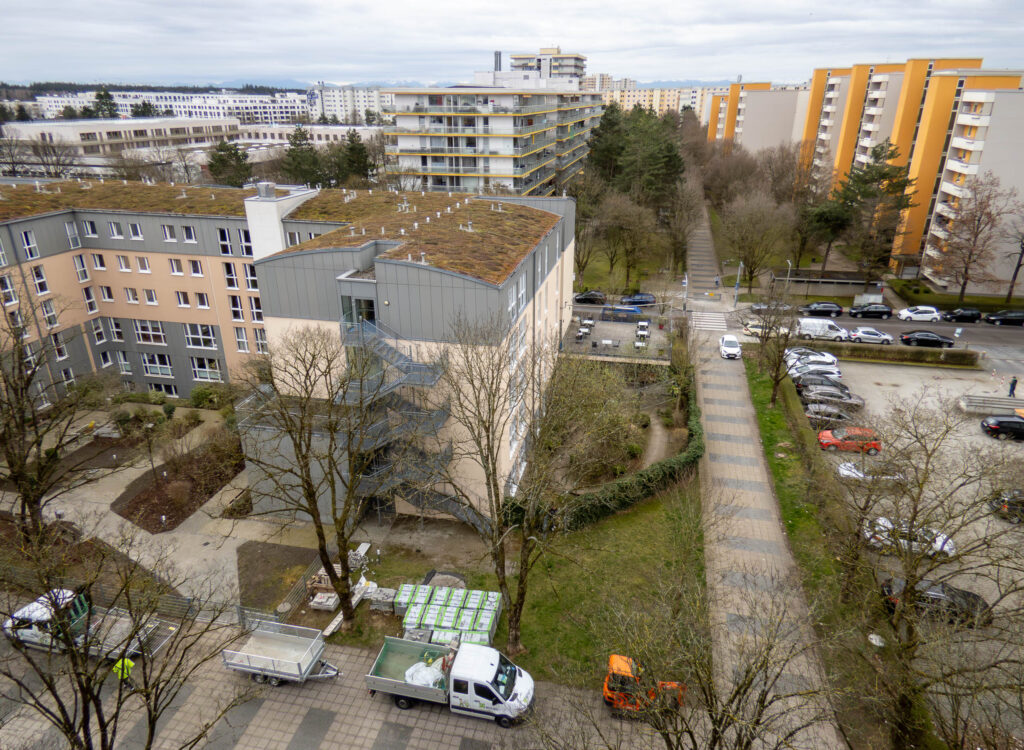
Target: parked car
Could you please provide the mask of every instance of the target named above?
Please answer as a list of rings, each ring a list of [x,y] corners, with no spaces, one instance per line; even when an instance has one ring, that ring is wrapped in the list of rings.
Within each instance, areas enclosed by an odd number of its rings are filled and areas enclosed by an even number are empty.
[[[825,364],[833,366],[837,366],[838,360],[833,355],[826,353],[807,353],[796,355],[787,355],[785,359],[787,366],[790,367],[800,364]]]
[[[812,427],[816,429],[829,429],[846,424],[852,423],[853,417],[832,404],[813,403],[805,405],[805,415]]]
[[[740,344],[735,335],[723,335],[720,339],[720,353],[722,358],[731,359],[740,359],[742,356],[742,350]]]
[[[836,388],[846,393],[851,393],[850,389],[839,380],[828,375],[813,373],[809,373],[799,376],[794,376],[791,379],[799,395],[806,388],[817,386],[827,386]]]
[[[892,344],[894,340],[893,336],[887,333],[876,330],[878,329],[867,327],[856,327],[850,333],[850,340],[856,343],[869,343],[887,345]]]
[[[650,293],[643,293],[641,292],[623,297],[620,304],[624,306],[642,306],[653,305],[656,303],[656,299],[654,295]]]
[[[981,312],[975,308],[956,308],[954,310],[943,312],[941,317],[944,321],[955,322],[968,322],[975,323],[981,320],[982,316]]]
[[[916,526],[905,520],[893,520],[883,516],[865,521],[863,532],[865,540],[869,546],[884,552],[909,552],[913,554],[923,553],[932,557],[939,555],[952,556],[956,550],[953,540],[945,534],[930,528]]]
[[[824,301],[819,301],[803,305],[798,308],[799,312],[803,315],[808,316],[822,316],[836,318],[843,314],[843,307],[837,303]]]
[[[604,305],[607,300],[606,294],[597,290],[591,290],[576,294],[574,297],[574,302],[580,304],[589,304]]]
[[[855,318],[872,317],[876,318],[887,319],[891,317],[893,313],[892,308],[886,304],[878,303],[870,303],[866,304],[853,306],[849,310],[849,315]]]
[[[898,319],[906,321],[917,321],[938,322],[941,318],[941,313],[937,308],[930,306],[916,306],[901,309],[897,313]]]
[[[993,617],[991,608],[984,598],[973,592],[955,587],[944,582],[934,582],[927,580],[920,580],[915,586],[913,600],[907,603],[925,615],[954,624],[961,623],[969,627],[990,625]],[[882,582],[881,588],[887,610],[894,612],[901,599],[905,598],[906,582],[902,578],[889,578]]]
[[[904,481],[904,477],[900,474],[882,474],[866,471],[853,462],[842,462],[837,467],[837,474],[841,479],[848,480],[866,482],[883,482],[883,483]]]
[[[1002,310],[997,312],[987,314],[984,318],[985,322],[997,325],[1011,325],[1024,326],[1024,311]]]
[[[990,509],[997,515],[1001,516],[1013,524],[1017,524],[1024,520],[1024,489],[1007,489],[997,491],[988,496],[987,503]]]
[[[754,314],[763,314],[770,311],[775,312],[787,312],[793,309],[791,305],[784,303],[775,301],[773,302],[757,302],[752,304],[749,311]]]
[[[768,336],[785,336],[790,332],[787,326],[771,326],[770,331],[764,323],[753,320],[749,320],[744,323],[742,331],[747,335],[759,338],[765,337],[767,330]]]
[[[813,339],[826,339],[838,342],[848,340],[849,332],[831,320],[822,320],[814,318],[807,317],[798,319],[797,334],[800,338],[808,340]]]
[[[800,394],[800,398],[806,403],[827,403],[842,407],[848,410],[859,410],[863,408],[865,403],[863,398],[854,394],[848,393],[826,386],[815,386],[804,389]]]
[[[1024,417],[1007,415],[1001,416],[988,416],[980,422],[983,432],[990,436],[1000,440],[1017,439],[1024,439]]]
[[[869,455],[875,455],[880,452],[881,446],[873,429],[861,427],[842,427],[831,430],[821,431],[818,436],[819,444],[823,450],[835,451],[839,450],[848,451],[860,451],[865,452]]]
[[[902,344],[910,346],[925,346],[945,348],[952,348],[956,342],[952,339],[927,330],[916,330],[900,333],[900,340]]]
[[[830,358],[831,363],[836,364],[839,360],[834,356],[829,353],[816,350],[806,347],[792,347],[787,349],[783,352],[786,358],[799,358],[808,355],[816,355],[825,358]]]
[[[811,373],[825,375],[839,380],[842,377],[841,372],[837,367],[824,364],[797,364],[787,368],[787,374],[792,378]]]

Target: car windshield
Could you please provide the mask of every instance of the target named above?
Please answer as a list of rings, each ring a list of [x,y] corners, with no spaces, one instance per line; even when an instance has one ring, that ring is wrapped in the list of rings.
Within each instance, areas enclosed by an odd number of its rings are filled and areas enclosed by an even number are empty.
[[[494,677],[491,684],[503,700],[507,701],[512,695],[517,674],[517,667],[503,655],[499,653],[499,663]]]
[[[832,432],[834,438],[842,440],[846,438],[848,434],[846,428],[835,428]]]

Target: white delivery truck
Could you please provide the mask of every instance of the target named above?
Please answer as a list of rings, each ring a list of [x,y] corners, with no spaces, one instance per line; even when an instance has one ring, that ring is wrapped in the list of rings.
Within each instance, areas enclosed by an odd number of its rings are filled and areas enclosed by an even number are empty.
[[[799,318],[797,332],[797,337],[804,339],[825,339],[839,342],[849,340],[849,331],[834,322],[826,318],[808,318]]]
[[[92,657],[118,659],[123,656],[152,656],[171,638],[175,630],[174,626],[155,618],[148,618],[143,622],[138,622],[126,611],[116,608],[103,608],[92,605],[85,593],[64,589],[54,589],[14,612],[3,624],[3,630],[8,637],[30,647],[45,650],[63,650],[69,641],[86,648]]]
[[[409,709],[419,701],[447,704],[453,713],[492,719],[502,727],[509,727],[530,709],[534,696],[534,682],[531,676],[493,648],[476,644],[453,642],[447,646],[387,637],[385,642],[365,681],[372,695],[379,692],[391,695],[397,708]]]

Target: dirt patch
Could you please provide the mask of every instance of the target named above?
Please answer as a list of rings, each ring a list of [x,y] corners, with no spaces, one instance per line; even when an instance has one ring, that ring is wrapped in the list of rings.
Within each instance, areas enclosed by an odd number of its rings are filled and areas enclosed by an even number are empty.
[[[272,612],[283,599],[317,556],[316,550],[264,542],[248,541],[237,547],[237,560],[241,605]]]
[[[399,516],[395,521],[385,541],[385,554],[404,555],[411,553],[429,558],[437,569],[449,569],[457,571],[489,564],[487,549],[475,531],[465,524],[455,521],[432,519],[421,523],[418,518],[411,516]]]
[[[76,472],[119,468],[134,459],[138,454],[136,449],[142,438],[136,437],[111,438],[95,437],[89,442],[64,456],[62,463],[64,472],[72,471]],[[16,492],[17,488],[12,482],[5,480],[0,483],[1,490]]]
[[[111,505],[113,511],[150,533],[154,534],[175,529],[245,468],[237,438],[233,437],[223,440],[217,439],[199,449],[147,472],[132,481]]]

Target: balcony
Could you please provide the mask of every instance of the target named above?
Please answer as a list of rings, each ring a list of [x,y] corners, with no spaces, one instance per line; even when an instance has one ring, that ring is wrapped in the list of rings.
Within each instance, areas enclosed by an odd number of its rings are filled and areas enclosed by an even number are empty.
[[[873,84],[876,83],[887,83],[889,80],[889,74],[877,74],[870,77],[869,82]]]
[[[868,91],[866,96],[867,100],[880,100],[885,98],[886,94],[886,89],[873,89]]]
[[[948,231],[937,224],[938,223],[933,222],[930,228],[930,234],[935,236],[939,238],[944,241],[948,239],[949,235]]]
[[[884,109],[880,107],[866,106],[863,111],[865,115],[870,116],[878,116],[883,115]]]
[[[515,166],[511,163],[504,163],[500,165],[455,165],[441,164],[421,165],[417,164],[409,165],[390,165],[387,169],[388,173],[399,174],[426,175],[475,175],[509,177],[526,175],[546,164],[553,162],[555,158],[553,154],[548,154],[539,159],[535,159],[525,162],[521,161]]]
[[[382,108],[383,113],[393,115],[418,114],[437,114],[476,115],[486,116],[493,114],[507,115],[528,114],[543,112],[555,112],[558,108],[555,103],[517,106],[511,106],[495,104],[463,105],[424,105],[420,104],[408,105],[391,105]]]
[[[950,157],[946,162],[946,168],[950,171],[966,175],[976,175],[979,170],[979,165],[966,162],[962,160]]]
[[[833,126],[834,122],[832,119],[828,118],[829,119],[821,119],[819,122],[819,127],[824,127],[829,128]]]
[[[553,166],[549,166],[535,172],[527,178],[521,180],[517,180],[514,186],[514,189],[525,195],[527,193],[535,189],[555,175],[555,170]]]
[[[963,198],[967,193],[966,189],[944,179],[941,183],[940,190],[957,198]]]
[[[444,124],[426,124],[421,126],[411,127],[394,126],[385,128],[384,133],[388,135],[427,135],[431,134],[444,135],[486,135],[511,137],[516,136],[523,136],[555,128],[559,123],[552,121],[529,125],[515,126],[510,129],[506,128],[500,129],[489,126],[460,126]]]
[[[871,159],[869,154],[861,153],[857,153],[854,157],[854,161],[859,164],[866,165],[870,163]]]
[[[552,135],[535,141],[527,146],[497,149],[489,147],[489,143],[474,147],[454,146],[404,146],[400,144],[388,144],[386,148],[387,153],[397,155],[419,155],[434,154],[503,157],[518,157],[533,153],[556,142],[556,140]]]
[[[977,91],[964,91],[961,97],[961,102],[974,103],[990,103],[995,101],[995,92]]]
[[[819,141],[831,141],[831,134],[827,132],[819,132],[817,136]]]
[[[988,127],[991,119],[989,115],[984,115],[968,113],[957,113],[955,122],[958,125],[980,127]]]
[[[874,147],[875,143],[874,139],[867,137],[863,137],[858,140],[858,146],[865,148],[870,149]]]
[[[822,107],[822,112],[829,113],[829,114],[834,113],[835,109],[835,105],[826,105]]]
[[[951,219],[957,217],[957,210],[955,206],[947,202],[938,201],[935,205],[934,212]]]
[[[874,132],[879,129],[879,125],[873,122],[864,122],[861,126],[862,130],[870,132]]]
[[[960,136],[954,136],[951,140],[950,145],[954,148],[958,148],[971,151],[981,151],[984,147],[984,140],[967,138]]]

